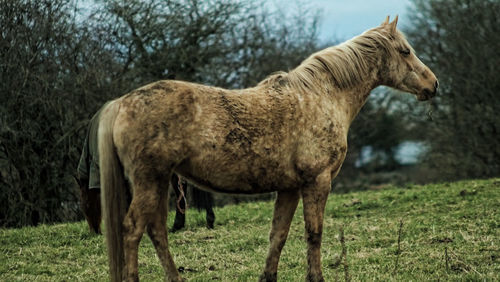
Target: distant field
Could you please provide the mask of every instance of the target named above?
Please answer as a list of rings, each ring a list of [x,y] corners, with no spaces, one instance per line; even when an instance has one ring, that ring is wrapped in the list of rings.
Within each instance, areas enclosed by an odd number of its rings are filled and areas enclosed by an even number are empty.
[[[427,280],[479,280],[500,281],[500,179],[492,179],[428,185],[386,188],[382,190],[330,195],[326,211],[322,250],[323,273],[327,281],[345,280],[344,263],[339,261],[342,248],[339,239],[340,226],[344,227],[348,274],[353,281],[380,280],[418,281]],[[220,280],[225,281],[256,281],[264,264],[273,206],[272,202],[257,202],[223,207],[215,210],[217,218],[215,231],[204,228],[204,213],[188,210],[186,230],[169,235],[170,249],[178,266],[184,269],[183,277],[190,281]],[[85,222],[67,224],[47,225],[17,229],[0,229],[0,281],[108,281],[104,237],[90,235]],[[281,259],[277,278],[282,281],[304,281],[306,266],[304,233],[301,204],[299,204]],[[149,238],[145,236],[142,240],[139,259],[141,281],[162,281],[163,272]],[[398,233],[400,233],[400,251],[398,256]],[[173,217],[168,220],[171,227]]]

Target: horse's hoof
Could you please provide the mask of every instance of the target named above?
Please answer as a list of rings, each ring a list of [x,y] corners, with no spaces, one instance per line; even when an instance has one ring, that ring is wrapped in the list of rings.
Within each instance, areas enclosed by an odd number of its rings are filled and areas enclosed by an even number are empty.
[[[265,273],[264,271],[263,275],[262,273],[259,279],[259,282],[276,282],[277,280],[277,273]]]
[[[174,233],[178,231],[183,229],[185,227],[183,226],[179,227],[173,226],[169,231],[169,232]]]
[[[323,274],[317,275],[308,274],[306,278],[306,282],[323,282],[325,281],[322,275]]]

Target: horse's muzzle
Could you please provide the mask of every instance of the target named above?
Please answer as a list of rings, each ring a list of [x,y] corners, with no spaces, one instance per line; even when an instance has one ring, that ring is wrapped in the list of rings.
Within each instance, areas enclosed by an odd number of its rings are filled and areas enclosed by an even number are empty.
[[[435,84],[434,82],[434,87],[432,90],[428,88],[425,88],[422,92],[420,96],[419,94],[418,100],[423,101],[428,100],[436,96],[439,85],[438,81],[436,80]]]

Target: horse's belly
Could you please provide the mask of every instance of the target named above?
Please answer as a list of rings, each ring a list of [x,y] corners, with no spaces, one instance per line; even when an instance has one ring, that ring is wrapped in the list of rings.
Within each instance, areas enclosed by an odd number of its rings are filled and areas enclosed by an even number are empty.
[[[262,164],[256,166],[249,162],[242,161],[233,163],[221,163],[214,162],[210,163],[204,162],[201,163],[190,161],[183,163],[175,170],[189,181],[198,186],[207,190],[224,193],[231,193],[252,194],[297,189],[297,180],[294,172],[284,166],[274,165],[267,165]]]

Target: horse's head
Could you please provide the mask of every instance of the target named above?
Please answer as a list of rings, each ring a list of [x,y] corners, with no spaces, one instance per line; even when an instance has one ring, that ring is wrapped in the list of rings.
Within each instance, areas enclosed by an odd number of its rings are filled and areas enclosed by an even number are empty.
[[[91,231],[97,234],[101,233],[100,225],[101,221],[101,210],[100,193],[100,189],[89,189],[89,182],[88,178],[83,178],[75,176],[74,177],[78,184],[80,189],[80,207],[85,217],[89,227]]]
[[[385,35],[388,41],[384,42],[385,56],[383,60],[382,66],[380,74],[380,79],[383,85],[387,85],[396,89],[414,94],[419,101],[427,100],[435,96],[438,88],[438,80],[432,71],[425,65],[419,59],[403,34],[396,28],[398,18],[397,15],[393,22],[389,22],[389,16],[378,28],[374,29]]]

